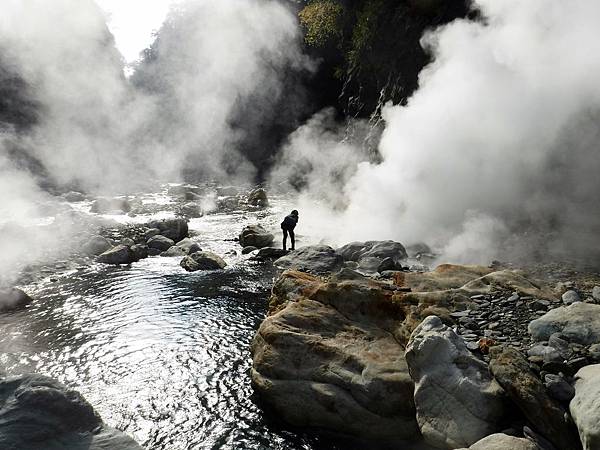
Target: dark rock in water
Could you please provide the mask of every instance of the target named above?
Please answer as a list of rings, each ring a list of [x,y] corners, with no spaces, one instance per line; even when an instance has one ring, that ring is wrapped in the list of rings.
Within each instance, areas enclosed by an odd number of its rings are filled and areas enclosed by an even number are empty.
[[[181,249],[186,255],[194,252],[190,252],[190,248],[195,245],[197,245],[198,244],[191,239],[189,238],[185,238],[175,243],[175,245]]]
[[[282,257],[288,254],[288,251],[280,248],[268,247],[260,249],[255,257],[258,259],[277,259]]]
[[[389,240],[385,241],[378,241],[356,242],[351,243],[339,248],[337,251],[346,261],[355,261],[360,262],[361,258],[374,257],[379,258],[382,260],[389,258],[398,263],[403,260],[405,260],[408,256],[404,247],[401,243]]]
[[[14,288],[0,290],[0,312],[11,311],[21,309],[30,304],[33,300],[30,296],[20,289]]]
[[[563,407],[549,396],[541,381],[531,370],[527,361],[517,350],[510,348],[493,347],[490,352],[491,357],[490,368],[497,381],[504,389],[512,400],[521,410],[537,431],[559,448],[563,450],[575,450],[580,448],[579,440],[572,422],[567,419],[568,415]]]
[[[152,221],[148,224],[148,228],[156,228],[160,230],[160,234],[174,241],[174,242],[178,242],[188,236],[188,225],[186,220],[181,218],[176,218],[172,219],[166,219],[162,220]]]
[[[239,197],[235,196],[233,197],[228,197],[222,198],[217,201],[217,208],[222,211],[228,211],[236,209],[240,206],[240,202]]]
[[[263,188],[257,188],[252,191],[248,194],[247,203],[250,205],[260,207],[266,207],[269,205],[268,198],[266,192]]]
[[[198,243],[192,243],[187,250],[187,254],[190,255],[194,253],[202,251],[202,249]]]
[[[101,197],[94,201],[91,207],[91,212],[101,214],[105,214],[109,213],[116,212],[126,213],[131,211],[131,205],[127,199],[111,198],[105,198]]]
[[[132,250],[128,247],[124,245],[119,245],[103,253],[97,257],[97,261],[101,263],[110,264],[129,264],[138,260],[138,259]]]
[[[281,269],[292,269],[310,273],[321,274],[329,273],[337,271],[343,266],[343,258],[331,247],[324,245],[314,245],[300,248],[275,261],[274,265]]]
[[[126,245],[124,246],[130,247],[134,245],[135,245],[135,241],[133,239],[129,238],[125,237],[127,238],[123,238],[120,242],[121,245]]]
[[[113,247],[113,246],[109,240],[103,237],[98,235],[93,237],[83,246],[82,250],[85,254],[90,255],[98,255],[103,253]]]
[[[75,449],[96,450],[141,450],[140,446],[121,432],[105,426],[100,417],[86,400],[77,392],[69,389],[56,381],[44,376],[30,374],[0,380],[0,448],[7,450],[71,450]]]
[[[148,248],[148,255],[151,256],[157,256],[161,254],[162,252],[161,250],[154,248]]]
[[[200,251],[202,252],[196,252],[184,258],[179,265],[187,271],[190,272],[201,270],[217,270],[225,268],[227,265],[223,259],[213,253]]]
[[[189,202],[181,206],[180,210],[180,214],[188,218],[198,218],[203,216],[203,211],[199,204],[194,202]]]
[[[146,258],[149,256],[149,250],[147,246],[142,244],[135,244],[130,247],[131,252],[133,253],[135,258],[138,260]]]
[[[239,242],[242,247],[252,246],[259,248],[268,247],[272,244],[274,240],[274,236],[266,231],[261,225],[249,225],[244,228],[239,236]]]
[[[162,235],[158,235],[149,239],[147,243],[148,247],[151,248],[157,249],[161,251],[165,251],[169,249],[175,245],[174,241]]]
[[[146,241],[155,236],[160,234],[160,230],[157,228],[148,228],[144,233],[144,238]]]
[[[187,255],[187,253],[181,248],[177,246],[172,246],[167,250],[161,253],[160,256],[165,257],[181,257]]]
[[[79,192],[73,191],[67,193],[62,196],[67,202],[72,202],[70,203],[76,202],[80,202],[85,200],[85,195]]]
[[[248,254],[256,250],[258,250],[258,248],[253,246],[247,246],[243,248],[241,253],[244,254],[242,255]]]

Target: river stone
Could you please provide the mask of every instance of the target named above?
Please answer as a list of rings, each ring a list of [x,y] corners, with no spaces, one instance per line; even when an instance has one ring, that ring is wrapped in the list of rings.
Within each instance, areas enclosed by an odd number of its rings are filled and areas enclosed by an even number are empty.
[[[275,259],[280,258],[288,254],[288,251],[280,248],[268,247],[260,249],[257,253],[255,257],[258,259]]]
[[[532,337],[536,341],[547,341],[553,333],[559,332],[563,335],[571,342],[586,345],[590,345],[596,343],[600,343],[600,305],[577,302],[567,306],[559,307],[550,311],[541,317],[529,323],[528,330]]]
[[[96,260],[101,263],[118,265],[121,264],[129,264],[138,260],[135,255],[130,248],[124,245],[117,245],[98,256]]]
[[[244,255],[251,253],[256,250],[258,250],[258,248],[253,246],[247,246],[243,248],[241,253]]]
[[[172,246],[167,250],[161,253],[160,256],[163,257],[181,257],[187,255],[187,253],[181,248],[177,246]]]
[[[134,256],[134,259],[137,260],[143,259],[148,257],[149,255],[149,250],[147,246],[143,244],[135,244],[130,247],[130,249]]]
[[[96,450],[143,450],[140,446],[124,434],[104,425],[100,417],[86,400],[80,394],[45,376],[29,374],[0,380],[0,448],[7,450],[71,450],[75,449]]]
[[[569,305],[581,301],[581,299],[579,295],[576,291],[572,290],[569,290],[562,294],[562,300],[565,305]]]
[[[175,245],[181,249],[186,254],[191,254],[190,250],[193,246],[198,244],[191,239],[189,238],[185,238],[182,240],[178,241]]]
[[[23,291],[17,288],[10,288],[6,289],[0,289],[0,312],[4,312],[17,310],[25,308],[29,304],[33,302],[33,299],[27,294]]]
[[[269,205],[268,198],[266,192],[263,188],[257,188],[252,191],[248,194],[247,203],[250,205],[260,207],[265,207]]]
[[[160,234],[160,230],[157,228],[149,228],[144,231],[144,238],[146,241],[155,236]]]
[[[199,204],[194,202],[188,202],[181,206],[180,211],[183,216],[190,218],[198,218],[203,216],[203,211]]]
[[[278,259],[274,262],[275,266],[281,269],[292,269],[310,273],[321,274],[334,272],[340,269],[343,264],[343,258],[331,247],[324,245],[315,245],[311,246],[302,247],[291,252],[285,256]]]
[[[569,407],[571,414],[579,432],[579,436],[585,450],[595,450],[600,449],[600,364],[582,367],[575,375],[575,396],[571,401]]]
[[[578,438],[573,425],[568,419],[568,415],[563,407],[549,396],[541,381],[531,370],[527,362],[520,352],[513,348],[507,347],[493,347],[490,351],[491,359],[490,368],[497,381],[504,389],[512,400],[521,410],[537,431],[561,450],[575,450],[579,448]]]
[[[153,248],[164,252],[170,248],[175,245],[174,241],[162,235],[157,235],[147,240],[147,244],[149,248]]]
[[[93,255],[95,256],[103,253],[113,247],[113,246],[109,240],[101,236],[97,235],[92,237],[82,248],[83,252],[87,255]]]
[[[180,264],[186,271],[191,272],[201,270],[217,270],[225,268],[227,265],[224,260],[215,254],[210,252],[199,251],[185,257]]]
[[[160,230],[160,234],[174,241],[174,242],[178,242],[188,236],[188,225],[186,220],[182,218],[174,218],[172,219],[168,219],[151,221],[148,225],[148,228],[156,228]]]
[[[347,261],[355,261],[359,262],[361,258],[371,257],[380,258],[380,260],[390,257],[396,262],[400,262],[408,257],[404,246],[400,243],[390,240],[385,241],[352,242],[341,247],[336,251]]]
[[[239,242],[242,247],[252,246],[258,248],[269,247],[273,243],[274,239],[274,235],[268,232],[262,226],[258,225],[249,225],[244,228],[239,236]]]
[[[546,374],[544,378],[546,389],[547,387],[548,392],[552,397],[560,402],[567,403],[574,397],[575,391],[573,387],[567,382],[563,376],[554,374]]]
[[[488,435],[500,429],[499,424],[504,415],[503,390],[490,374],[486,363],[474,357],[467,348],[462,338],[435,316],[428,316],[413,332],[406,349],[406,359],[415,387],[414,395],[417,421],[425,441],[438,448],[452,449],[471,445]]]
[[[524,438],[520,438],[501,433],[498,433],[487,436],[469,447],[468,450],[540,450],[540,449],[535,443],[528,439]],[[466,450],[468,449],[458,449],[461,450]]]
[[[413,399],[413,385],[404,356],[404,348],[394,336],[394,332],[404,319],[404,314],[391,300],[391,292],[367,280],[361,281],[323,282],[318,278],[301,272],[287,271],[274,284],[269,316],[262,323],[252,343],[253,364],[251,374],[253,386],[261,401],[280,417],[292,425],[318,428],[367,438],[384,439],[410,439],[418,436]]]
[[[202,251],[202,249],[198,243],[192,243],[194,244],[190,245],[187,251],[187,254],[190,255],[194,253]]]

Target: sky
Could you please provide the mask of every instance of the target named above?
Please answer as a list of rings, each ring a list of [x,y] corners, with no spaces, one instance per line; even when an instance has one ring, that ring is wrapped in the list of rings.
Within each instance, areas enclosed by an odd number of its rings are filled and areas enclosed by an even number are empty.
[[[108,14],[108,25],[115,38],[117,46],[128,64],[135,61],[139,58],[139,53],[150,45],[153,40],[152,33],[159,29],[165,18],[170,7],[177,0],[96,0],[97,4]]]

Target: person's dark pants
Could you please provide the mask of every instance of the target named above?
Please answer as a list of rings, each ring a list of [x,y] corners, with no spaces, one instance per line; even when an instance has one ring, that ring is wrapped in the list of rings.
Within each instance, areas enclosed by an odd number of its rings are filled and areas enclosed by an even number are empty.
[[[290,237],[291,243],[291,250],[295,250],[295,238],[294,231],[283,228],[283,249],[286,250],[287,248],[287,242],[288,232]]]

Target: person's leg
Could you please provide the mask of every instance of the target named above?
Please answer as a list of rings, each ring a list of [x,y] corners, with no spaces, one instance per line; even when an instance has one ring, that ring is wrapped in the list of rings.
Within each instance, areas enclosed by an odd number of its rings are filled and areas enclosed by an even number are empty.
[[[282,229],[283,231],[283,250],[286,250],[287,241],[287,237],[288,231],[286,229]]]
[[[295,235],[293,230],[289,230],[291,242],[291,250],[295,250]]]

